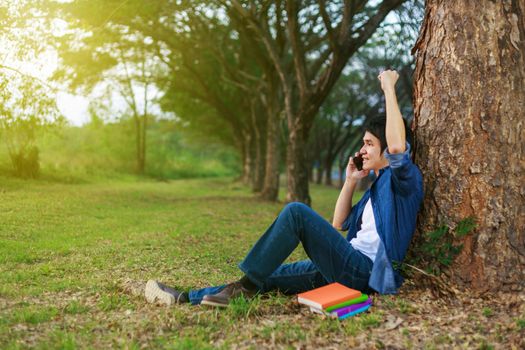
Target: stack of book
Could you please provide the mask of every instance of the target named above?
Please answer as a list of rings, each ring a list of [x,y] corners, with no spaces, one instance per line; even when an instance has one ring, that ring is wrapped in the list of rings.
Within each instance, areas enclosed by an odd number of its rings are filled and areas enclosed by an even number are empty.
[[[338,283],[334,283],[306,292],[297,295],[299,303],[309,306],[311,311],[317,313],[340,319],[344,319],[365,311],[369,309],[372,303],[371,299],[368,295],[364,294],[357,290],[349,288]]]

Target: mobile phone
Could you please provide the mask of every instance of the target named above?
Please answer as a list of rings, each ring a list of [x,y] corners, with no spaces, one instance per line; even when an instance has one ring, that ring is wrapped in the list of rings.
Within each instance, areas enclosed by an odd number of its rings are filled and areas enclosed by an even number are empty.
[[[363,159],[362,154],[359,154],[355,157],[353,157],[353,162],[356,167],[358,171],[362,171],[363,169]]]

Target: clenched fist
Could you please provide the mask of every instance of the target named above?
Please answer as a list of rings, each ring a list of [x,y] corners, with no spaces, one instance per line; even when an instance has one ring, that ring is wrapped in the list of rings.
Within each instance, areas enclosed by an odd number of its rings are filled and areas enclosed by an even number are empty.
[[[392,89],[393,90],[397,81],[399,77],[399,74],[394,70],[385,70],[378,75],[378,79],[379,79],[381,83],[381,87],[383,91],[391,90]]]

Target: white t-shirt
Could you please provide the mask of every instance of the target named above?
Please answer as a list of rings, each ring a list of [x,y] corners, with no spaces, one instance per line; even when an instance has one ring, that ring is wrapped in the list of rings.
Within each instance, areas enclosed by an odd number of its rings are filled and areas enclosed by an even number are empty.
[[[361,229],[357,232],[356,237],[351,240],[350,243],[354,248],[360,251],[374,261],[378,250],[380,239],[376,227],[371,201],[371,199],[369,199],[366,204],[362,216],[362,222]]]

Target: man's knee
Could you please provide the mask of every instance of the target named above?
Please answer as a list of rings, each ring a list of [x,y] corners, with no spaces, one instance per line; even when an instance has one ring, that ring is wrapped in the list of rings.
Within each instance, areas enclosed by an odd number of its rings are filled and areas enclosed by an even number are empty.
[[[287,204],[283,210],[283,212],[294,215],[302,215],[311,209],[309,208],[306,204],[299,202],[292,202]]]

